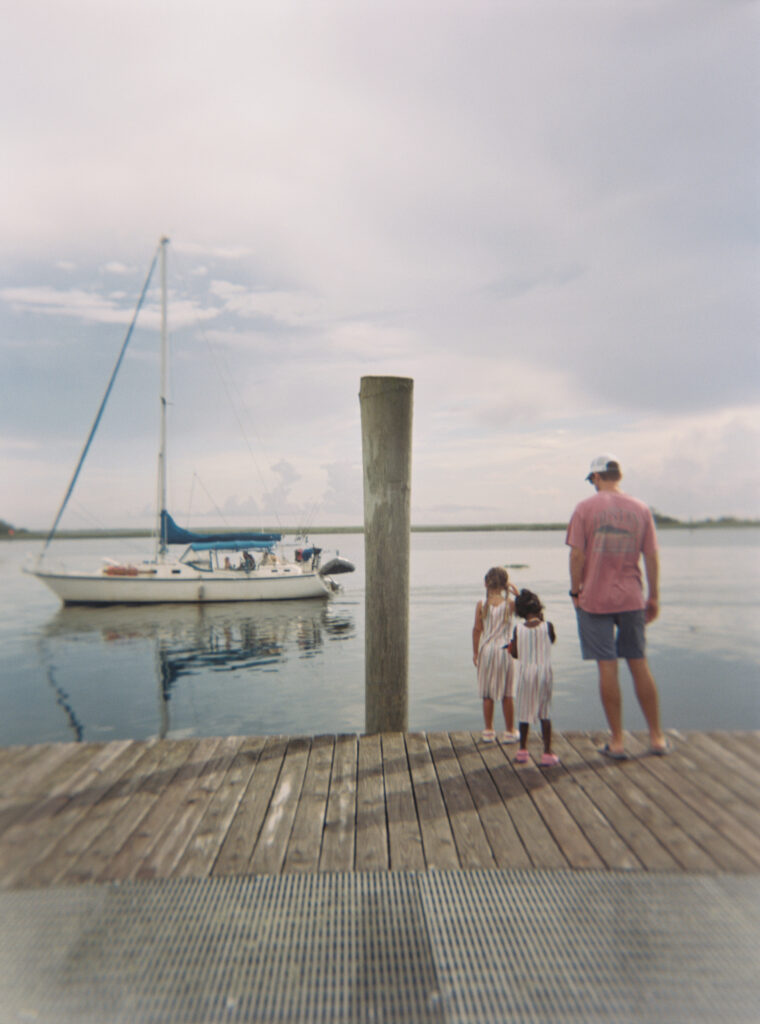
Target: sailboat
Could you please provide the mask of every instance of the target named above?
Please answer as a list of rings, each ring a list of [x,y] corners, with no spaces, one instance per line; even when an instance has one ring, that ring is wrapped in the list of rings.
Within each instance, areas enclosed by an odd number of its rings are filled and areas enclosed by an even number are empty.
[[[339,588],[333,577],[354,570],[352,563],[338,556],[321,565],[322,550],[307,543],[288,559],[281,549],[281,533],[219,531],[200,534],[180,528],[166,509],[166,450],[167,312],[166,261],[167,238],[162,238],[145,282],[134,317],[81,456],[36,566],[28,570],[50,588],[64,604],[101,605],[291,600],[325,598]],[[161,337],[160,428],[157,492],[159,496],[155,553],[152,559],[128,563],[110,560],[92,571],[46,567],[44,560],[101,418],[159,256],[161,269]],[[179,557],[170,557],[169,548],[183,544],[185,549]]]

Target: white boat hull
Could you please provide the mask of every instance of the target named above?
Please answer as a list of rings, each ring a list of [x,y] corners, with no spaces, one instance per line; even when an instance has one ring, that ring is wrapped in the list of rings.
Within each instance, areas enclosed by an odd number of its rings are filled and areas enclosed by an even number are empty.
[[[294,600],[327,597],[332,589],[330,581],[315,571],[303,569],[297,565],[258,569],[252,572],[230,571],[203,572],[179,563],[164,563],[134,575],[109,575],[102,572],[52,571],[41,569],[30,570],[65,604],[109,605],[114,604],[143,604]]]

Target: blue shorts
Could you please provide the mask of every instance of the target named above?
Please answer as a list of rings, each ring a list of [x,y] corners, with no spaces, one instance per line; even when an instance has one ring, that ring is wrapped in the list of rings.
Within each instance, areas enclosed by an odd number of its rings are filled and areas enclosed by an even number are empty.
[[[582,659],[600,661],[621,659],[640,659],[645,657],[645,610],[639,610],[608,614],[589,613],[579,608],[577,612],[578,628]]]

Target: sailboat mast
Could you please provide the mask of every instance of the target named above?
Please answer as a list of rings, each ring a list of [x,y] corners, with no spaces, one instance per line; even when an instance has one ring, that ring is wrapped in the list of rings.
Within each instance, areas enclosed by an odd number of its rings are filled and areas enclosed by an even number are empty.
[[[164,534],[163,513],[166,509],[167,495],[166,462],[167,380],[168,352],[167,319],[167,291],[166,252],[169,241],[167,237],[162,237],[160,242],[161,260],[161,356],[160,379],[160,431],[158,465],[158,497],[157,560],[161,560],[167,551],[167,544]]]

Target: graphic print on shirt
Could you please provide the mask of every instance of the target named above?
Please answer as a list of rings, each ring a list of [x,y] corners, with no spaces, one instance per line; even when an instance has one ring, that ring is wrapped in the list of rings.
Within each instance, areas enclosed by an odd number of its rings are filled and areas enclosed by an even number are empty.
[[[594,551],[600,554],[617,555],[635,555],[641,550],[642,526],[640,519],[632,510],[615,508],[604,508],[597,513],[594,520],[592,546]]]

